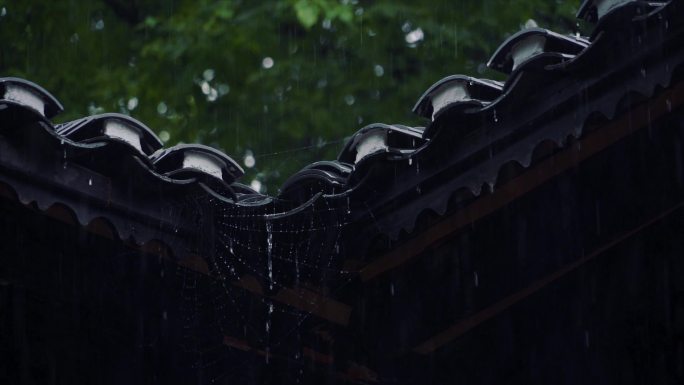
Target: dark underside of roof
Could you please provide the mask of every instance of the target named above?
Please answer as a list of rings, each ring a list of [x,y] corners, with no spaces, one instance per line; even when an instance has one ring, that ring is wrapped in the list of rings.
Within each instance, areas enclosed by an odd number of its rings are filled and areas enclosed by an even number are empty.
[[[145,124],[125,115],[103,114],[57,125],[50,121],[63,107],[43,88],[21,79],[0,77],[0,188],[2,247],[0,251],[0,304],[13,313],[0,313],[0,357],[18,365],[18,371],[0,363],[0,377],[12,382],[103,383],[450,383],[458,379],[470,384],[681,383],[684,379],[684,266],[682,262],[684,219],[684,1],[586,1],[579,16],[596,24],[591,37],[565,36],[539,28],[519,32],[500,45],[488,66],[509,75],[504,83],[458,75],[446,76],[423,93],[413,110],[426,119],[425,127],[373,123],[354,134],[336,160],[311,163],[286,181],[277,196],[265,196],[238,182],[243,172],[234,160],[213,148],[191,144],[166,148]],[[57,357],[61,345],[70,346],[73,353]],[[94,356],[92,369],[75,375]],[[35,339],[23,328],[24,323],[37,330]]]

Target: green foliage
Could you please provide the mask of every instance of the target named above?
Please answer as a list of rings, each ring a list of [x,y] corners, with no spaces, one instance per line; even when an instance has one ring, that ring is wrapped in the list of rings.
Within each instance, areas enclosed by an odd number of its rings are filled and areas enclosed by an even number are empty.
[[[128,113],[146,123],[171,145],[180,142],[199,142],[218,147],[240,161],[249,150],[255,154],[256,166],[248,170],[244,183],[258,177],[274,194],[284,179],[311,161],[334,158],[346,139],[362,126],[376,121],[422,125],[409,111],[418,96],[433,82],[450,74],[461,73],[482,77],[499,77],[482,66],[502,41],[532,18],[541,26],[572,34],[578,28],[574,16],[579,1],[509,0],[429,0],[425,1],[287,0],[270,1],[224,0],[80,0],[56,1],[27,0],[0,3],[5,10],[0,19],[0,34],[4,43],[0,50],[0,74],[29,78],[48,88],[65,104],[64,120],[104,111]]]

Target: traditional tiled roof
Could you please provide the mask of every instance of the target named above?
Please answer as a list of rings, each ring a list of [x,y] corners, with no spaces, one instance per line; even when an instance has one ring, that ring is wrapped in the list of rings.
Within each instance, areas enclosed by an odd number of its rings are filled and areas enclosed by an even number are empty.
[[[363,221],[366,216],[371,226],[395,240],[402,231],[411,232],[418,217],[428,210],[444,216],[453,201],[480,195],[483,190],[493,190],[508,179],[501,172],[519,167],[526,168],[538,161],[538,150],[550,143],[556,148],[563,148],[574,138],[580,138],[590,121],[598,116],[611,120],[624,109],[626,100],[636,94],[646,98],[673,84],[681,74],[683,54],[680,43],[682,18],[681,2],[605,1],[600,4],[614,3],[602,17],[590,38],[562,35],[538,28],[524,30],[512,36],[499,47],[487,65],[509,76],[503,84],[456,75],[445,78],[429,88],[416,105],[414,111],[429,120],[424,132],[425,143],[400,159],[388,152],[373,164],[378,174],[389,173],[396,175],[376,197],[364,197],[364,207],[353,220]],[[583,9],[595,3],[588,1]]]
[[[528,168],[534,161],[538,147],[550,142],[556,147],[564,147],[570,137],[580,138],[588,120],[598,114],[610,119],[621,109],[624,98],[634,93],[649,97],[660,87],[668,87],[681,65],[681,1],[659,2],[608,0],[584,2],[578,16],[598,24],[591,37],[567,36],[539,28],[526,29],[511,36],[496,51],[487,65],[509,76],[504,83],[454,74],[435,83],[420,97],[413,110],[427,121],[426,127],[409,127],[398,124],[370,124],[354,134],[334,161],[317,162],[303,168],[284,183],[277,198],[263,195],[238,182],[243,172],[235,160],[215,149],[193,143],[166,148],[152,130],[130,116],[112,113],[92,116],[53,126],[50,120],[63,109],[59,102],[45,90],[29,81],[13,78],[1,78],[2,104],[0,119],[7,149],[2,155],[4,164],[22,170],[20,153],[41,152],[50,167],[59,169],[44,177],[60,185],[66,196],[75,189],[101,203],[102,211],[96,214],[93,206],[85,204],[68,205],[84,225],[99,215],[111,222],[121,238],[134,237],[138,243],[161,237],[152,230],[147,234],[129,230],[131,226],[106,214],[117,205],[124,209],[141,200],[129,192],[136,189],[143,197],[152,190],[186,197],[211,196],[234,210],[247,210],[281,215],[323,199],[326,205],[348,212],[346,221],[361,229],[368,222],[376,231],[395,239],[403,232],[411,232],[418,217],[427,210],[444,216],[455,196],[478,196],[484,189],[496,189],[502,178],[501,172],[515,164]],[[7,181],[23,201],[34,200],[44,209],[60,201],[57,193],[30,193],[11,181]],[[64,179],[74,165],[96,174],[82,187]],[[96,178],[102,176],[113,178],[108,189],[126,186],[117,203],[113,192],[100,190]],[[148,217],[166,223],[169,227],[184,227],[159,209]],[[142,179],[133,182],[133,174]],[[367,235],[361,245],[370,242]]]
[[[608,147],[631,132],[631,113],[638,102],[651,99],[655,103],[639,109],[633,124],[641,126],[684,105],[681,82],[684,78],[684,1],[655,2],[620,0],[586,0],[577,16],[596,24],[589,37],[567,36],[539,28],[526,29],[510,37],[496,51],[487,65],[507,76],[505,83],[455,74],[438,81],[424,92],[412,110],[425,120],[425,127],[375,123],[362,128],[344,145],[337,159],[310,163],[285,181],[276,197],[264,195],[239,182],[244,171],[228,155],[203,145],[189,144],[166,148],[150,128],[128,116],[117,114],[95,115],[55,126],[51,121],[63,108],[58,101],[38,85],[16,78],[0,78],[0,194],[33,206],[63,221],[81,224],[102,235],[143,247],[147,245],[168,249],[167,253],[181,260],[200,255],[197,270],[233,280],[234,284],[262,298],[278,301],[342,327],[354,324],[352,306],[334,301],[345,295],[328,290],[357,278],[366,282],[411,258],[442,238],[517,199],[564,170]],[[569,153],[592,130],[601,131],[606,124],[610,128],[586,150]],[[510,180],[530,173],[535,165],[547,173],[530,183],[511,186]],[[562,152],[566,163],[549,165],[545,161]],[[445,221],[442,229],[422,231],[436,219]],[[376,239],[390,240],[391,247],[374,248]],[[417,348],[420,353],[435,348],[431,343]]]
[[[336,160],[313,163],[286,180],[278,197],[267,197],[238,182],[244,171],[231,157],[206,146],[189,144],[166,148],[152,130],[130,116],[118,114],[95,115],[54,126],[50,120],[63,109],[59,102],[42,87],[17,78],[1,78],[2,104],[0,119],[6,150],[0,155],[6,168],[15,165],[14,172],[28,172],[24,164],[39,161],[18,154],[42,152],[40,161],[49,163],[38,171],[56,168],[51,175],[42,174],[69,195],[75,190],[101,203],[102,211],[98,213],[90,204],[69,205],[83,225],[100,215],[112,223],[122,239],[131,236],[141,243],[161,237],[152,230],[148,234],[130,230],[131,226],[106,214],[114,207],[134,206],[140,199],[129,192],[138,190],[141,198],[152,190],[187,197],[212,196],[234,210],[262,211],[277,215],[301,211],[301,205],[313,205],[317,199],[348,213],[346,221],[362,228],[369,221],[374,229],[395,239],[402,232],[412,232],[417,218],[427,210],[444,216],[455,196],[478,196],[484,189],[496,189],[502,178],[501,172],[515,164],[528,168],[534,162],[536,149],[548,142],[562,148],[570,137],[580,138],[588,120],[598,114],[610,119],[621,110],[624,98],[634,93],[649,97],[660,87],[668,87],[681,65],[681,1],[658,2],[607,0],[584,2],[577,16],[598,23],[590,38],[567,36],[537,27],[514,33],[498,48],[487,65],[509,76],[504,83],[454,74],[435,83],[420,97],[413,110],[428,121],[425,128],[377,123],[364,127],[351,137]],[[31,192],[6,179],[22,201],[34,200],[44,209],[60,201],[58,194]],[[72,168],[94,174],[83,187],[65,178]],[[149,220],[165,222],[170,227],[184,227],[159,210],[149,212]],[[106,191],[99,191],[97,177],[111,178]],[[116,188],[123,188],[116,203]],[[134,174],[142,179],[133,181]]]

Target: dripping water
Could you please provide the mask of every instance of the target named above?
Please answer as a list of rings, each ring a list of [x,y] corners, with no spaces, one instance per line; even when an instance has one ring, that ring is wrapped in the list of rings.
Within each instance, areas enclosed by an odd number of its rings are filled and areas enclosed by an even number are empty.
[[[267,267],[269,283],[269,289],[273,291],[273,279],[272,258],[272,249],[273,243],[272,226],[271,222],[267,221],[266,220],[267,243]]]

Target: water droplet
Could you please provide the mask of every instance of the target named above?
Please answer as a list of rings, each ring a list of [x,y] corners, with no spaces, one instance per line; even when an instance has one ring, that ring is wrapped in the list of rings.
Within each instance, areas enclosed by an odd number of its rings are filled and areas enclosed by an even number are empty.
[[[668,112],[672,112],[672,104],[670,99],[667,99],[666,102],[666,107]]]
[[[272,223],[268,220],[266,221],[267,243],[267,267],[269,283],[269,289],[273,291],[273,275],[272,256],[273,238],[272,227]]]
[[[384,75],[384,69],[381,65],[377,64],[374,67],[374,72],[377,77],[380,77]]]
[[[479,287],[479,277],[477,272],[472,273],[474,274],[474,283],[475,287]]]
[[[498,122],[498,119],[496,110],[493,110],[493,118],[494,122]]]
[[[644,77],[645,79],[646,75],[646,71],[645,67],[642,67],[640,71],[643,78]]]
[[[0,17],[3,17],[7,15],[7,11],[6,7],[2,7],[0,10]]]
[[[411,166],[413,162],[413,159],[411,158],[409,158],[408,161],[409,166]]]
[[[92,178],[89,178],[88,183],[89,186],[92,186]]]
[[[390,286],[390,292],[391,296],[394,296],[395,295],[395,291],[393,283],[391,283]]]

